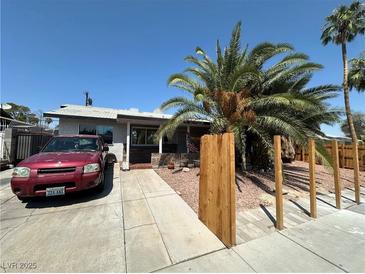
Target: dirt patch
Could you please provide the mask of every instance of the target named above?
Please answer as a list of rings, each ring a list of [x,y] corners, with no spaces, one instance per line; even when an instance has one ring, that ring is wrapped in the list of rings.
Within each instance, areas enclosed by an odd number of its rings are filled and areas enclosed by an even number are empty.
[[[261,205],[271,205],[274,201],[275,197],[273,192],[275,184],[273,169],[265,172],[255,171],[251,171],[245,175],[239,172],[236,173],[236,196],[237,210],[248,209],[258,207]],[[199,174],[199,168],[191,168],[188,172],[184,172],[180,169],[174,170],[170,170],[166,168],[156,169],[157,174],[169,184],[189,205],[196,213],[198,210]],[[283,191],[286,199],[295,199],[299,197],[308,195],[309,189],[309,176],[308,163],[299,161],[296,161],[292,163],[283,165],[284,174]],[[333,177],[330,169],[326,169],[324,166],[316,165],[317,187],[317,192],[322,193],[334,192],[334,188]],[[347,169],[340,169],[342,188],[353,188],[353,170]],[[365,173],[363,170],[360,174],[360,179],[361,185],[365,186]]]

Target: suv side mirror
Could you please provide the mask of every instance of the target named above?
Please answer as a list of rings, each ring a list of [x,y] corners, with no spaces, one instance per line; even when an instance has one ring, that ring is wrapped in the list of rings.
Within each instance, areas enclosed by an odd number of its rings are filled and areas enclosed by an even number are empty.
[[[107,152],[109,151],[109,147],[106,145],[104,145],[102,151]]]

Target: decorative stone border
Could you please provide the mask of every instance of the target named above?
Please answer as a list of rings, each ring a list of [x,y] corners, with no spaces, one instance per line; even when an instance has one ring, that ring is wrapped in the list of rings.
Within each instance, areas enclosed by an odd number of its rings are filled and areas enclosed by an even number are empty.
[[[175,167],[193,167],[199,165],[199,157],[200,157],[199,153],[161,153],[163,154],[157,153],[152,153],[151,156],[151,163],[153,168],[157,168],[166,166],[171,162],[175,163]]]

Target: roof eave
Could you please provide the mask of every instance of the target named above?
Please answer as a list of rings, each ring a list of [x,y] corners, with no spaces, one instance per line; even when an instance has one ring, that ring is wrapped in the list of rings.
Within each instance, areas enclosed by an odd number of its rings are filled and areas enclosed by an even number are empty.
[[[82,119],[96,119],[107,120],[111,120],[115,121],[116,119],[117,118],[99,117],[94,117],[96,116],[90,117],[92,116],[74,115],[64,114],[56,113],[47,112],[43,113],[44,118],[45,117],[62,118]]]

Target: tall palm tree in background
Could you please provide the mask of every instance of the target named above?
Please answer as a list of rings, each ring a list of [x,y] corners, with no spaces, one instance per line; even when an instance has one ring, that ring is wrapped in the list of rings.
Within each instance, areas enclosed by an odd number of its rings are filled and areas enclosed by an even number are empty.
[[[337,45],[341,45],[343,66],[343,86],[346,114],[351,134],[352,141],[356,143],[357,142],[357,138],[350,106],[349,95],[348,68],[347,47],[346,48],[347,43],[352,41],[358,34],[365,34],[365,6],[359,1],[355,1],[349,6],[345,6],[343,5],[333,11],[331,15],[326,18],[326,22],[322,33],[321,40],[324,45],[326,45],[330,42],[334,43]]]
[[[365,91],[365,51],[364,51],[360,54],[360,58],[354,58],[350,60],[351,65],[349,73],[349,79],[350,89],[354,88],[358,91],[360,92]]]
[[[242,50],[240,39],[241,26],[239,22],[234,29],[228,47],[222,52],[219,41],[216,46],[216,58],[214,62],[200,47],[196,48],[196,56],[189,56],[184,59],[193,65],[187,68],[183,73],[174,74],[168,79],[168,84],[188,92],[190,97],[175,97],[165,102],[161,106],[162,110],[178,108],[172,118],[160,127],[156,136],[160,137],[166,134],[171,136],[178,126],[188,119],[204,119],[210,121],[210,129],[212,133],[234,132],[236,144],[242,158],[242,169],[246,168],[247,137],[254,141],[257,147],[264,147],[267,152],[271,151],[273,134],[279,134],[292,139],[298,144],[305,145],[308,137],[324,136],[320,129],[320,123],[333,123],[338,117],[339,113],[338,109],[331,109],[324,101],[337,95],[339,87],[330,85],[321,86],[308,89],[304,88],[310,80],[313,72],[323,66],[308,61],[308,55],[294,52],[293,46],[286,44],[261,43],[249,51],[247,46]],[[319,155],[325,155],[325,150],[322,146],[318,146]],[[273,58],[283,56],[275,63]],[[268,65],[269,61],[274,64]]]

